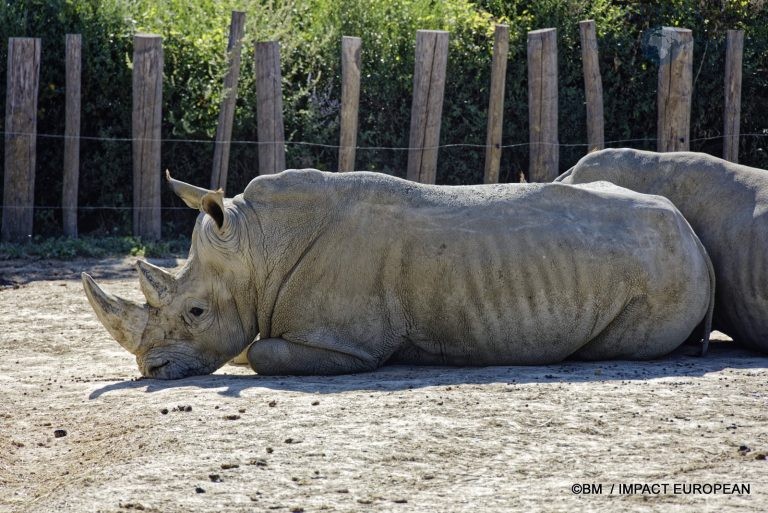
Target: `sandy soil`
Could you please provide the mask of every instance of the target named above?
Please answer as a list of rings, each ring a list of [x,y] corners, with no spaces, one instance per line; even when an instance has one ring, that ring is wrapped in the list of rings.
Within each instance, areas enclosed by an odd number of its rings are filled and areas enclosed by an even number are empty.
[[[213,375],[168,382],[139,379],[134,359],[111,340],[88,306],[78,276],[88,269],[112,291],[138,298],[137,282],[127,260],[31,263],[0,261],[0,511],[124,512],[129,511],[361,511],[426,512],[477,511],[767,511],[768,494],[768,357],[736,348],[729,342],[715,342],[708,357],[687,356],[683,350],[662,360],[650,362],[567,363],[540,367],[450,368],[389,367],[373,373],[332,378],[258,377],[245,368],[227,366]],[[749,485],[749,494],[704,493],[717,483]],[[601,485],[600,494],[572,494],[573,484]],[[658,485],[630,495],[619,486],[628,484]],[[687,493],[674,485],[701,485],[697,494]]]

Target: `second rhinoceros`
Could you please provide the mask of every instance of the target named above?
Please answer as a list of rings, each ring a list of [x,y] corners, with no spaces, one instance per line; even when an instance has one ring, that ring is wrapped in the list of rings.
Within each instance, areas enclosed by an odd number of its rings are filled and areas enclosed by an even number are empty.
[[[706,248],[714,266],[717,284],[714,321],[715,328],[733,337],[734,341],[768,353],[768,171],[737,164],[702,153],[688,152],[660,153],[630,149],[608,149],[587,155],[556,180],[563,183],[585,183],[603,180],[643,193],[660,195],[669,198],[688,220]]]
[[[545,364],[567,359],[657,358],[689,339],[708,341],[714,287],[711,265],[704,249],[686,221],[667,199],[640,194],[605,183],[580,186],[553,184],[468,186],[455,187],[423,185],[380,174],[366,172],[338,174],[306,169],[255,178],[241,195],[231,198],[168,178],[174,191],[190,206],[199,210],[188,261],[176,276],[143,261],[137,264],[146,304],[138,304],[107,294],[85,273],[83,279],[88,299],[107,330],[136,357],[142,376],[173,379],[212,372],[246,348],[260,334],[247,353],[252,368],[260,374],[336,374],[372,370],[388,362],[423,364],[480,365]]]

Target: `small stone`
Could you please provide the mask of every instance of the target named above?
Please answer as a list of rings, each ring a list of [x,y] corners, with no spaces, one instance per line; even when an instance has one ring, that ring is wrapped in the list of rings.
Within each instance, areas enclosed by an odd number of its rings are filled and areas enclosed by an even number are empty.
[[[312,402],[311,405],[316,406],[320,404],[320,401],[318,400],[316,400]]]
[[[209,476],[208,476],[211,482],[218,483],[222,482],[220,475],[216,474],[209,474]]]
[[[755,455],[755,460],[759,460],[763,461],[768,460],[768,455],[765,453],[759,453]]]
[[[246,409],[245,408],[241,408],[237,411],[242,414],[246,412]]]
[[[160,411],[161,414],[166,415],[168,414],[169,410],[166,408],[162,408]]]
[[[266,451],[268,454],[272,454],[274,451],[272,447],[268,447],[267,446]]]
[[[270,407],[275,407],[277,404],[278,403],[274,400],[273,400],[268,403],[269,408]]]
[[[195,492],[199,494],[203,493],[207,493],[205,491],[202,487],[197,486],[195,489]]]
[[[223,470],[227,470],[232,469],[239,468],[239,464],[233,463],[225,463],[220,465]]]
[[[232,415],[226,415],[224,418],[227,420],[232,420],[232,421],[240,419],[240,416],[235,414],[230,414]]]
[[[119,504],[120,507],[126,509],[132,509],[141,511],[145,510],[145,508],[142,504],[138,503],[128,503],[124,504]]]
[[[67,431],[63,429],[58,429],[54,430],[54,437],[57,438],[61,438],[67,436]]]
[[[407,499],[399,498],[401,499],[394,499],[393,502],[399,504],[404,504],[408,503]]]
[[[337,488],[336,493],[346,494],[350,492],[349,491],[347,488],[341,488],[343,489],[338,489]]]
[[[741,455],[744,455],[751,451],[751,449],[749,446],[745,445],[740,445],[738,451]]]

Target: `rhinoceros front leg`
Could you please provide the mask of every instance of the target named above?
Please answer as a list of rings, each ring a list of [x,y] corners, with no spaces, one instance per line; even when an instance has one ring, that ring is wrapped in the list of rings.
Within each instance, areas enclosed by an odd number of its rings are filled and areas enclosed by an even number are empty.
[[[374,370],[378,365],[376,360],[361,353],[352,354],[339,350],[313,346],[302,343],[293,342],[280,338],[269,338],[255,341],[248,350],[248,360],[254,371],[261,375],[330,375],[354,373]]]

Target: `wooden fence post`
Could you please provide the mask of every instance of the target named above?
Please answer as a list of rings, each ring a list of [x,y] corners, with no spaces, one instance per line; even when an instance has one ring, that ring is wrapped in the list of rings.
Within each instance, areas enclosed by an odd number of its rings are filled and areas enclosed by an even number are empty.
[[[416,39],[413,100],[411,115],[407,176],[409,180],[431,184],[435,183],[443,101],[448,52],[448,31],[418,30]]]
[[[133,91],[132,129],[133,137],[133,234],[142,238],[156,240],[161,237],[161,142],[163,60],[162,37],[151,34],[135,34],[134,39],[132,87]]]
[[[692,32],[688,29],[671,27],[664,27],[662,31],[658,83],[657,151],[664,152],[685,151],[689,150],[690,136],[690,118],[692,95],[692,78],[693,44]]]
[[[5,242],[20,242],[30,239],[33,229],[35,171],[36,159],[36,123],[41,43],[40,38],[10,38],[8,45],[6,101],[3,210],[1,238]]]
[[[557,31],[553,28],[532,31],[528,33],[528,88],[530,141],[529,182],[550,182],[559,175],[558,109]]]
[[[244,34],[245,18],[245,12],[233,11],[231,17],[231,22],[227,50],[227,58],[228,66],[223,85],[223,97],[217,125],[211,180],[211,189],[216,190],[220,188],[226,190],[231,139],[240,70],[242,39]]]
[[[498,183],[500,166],[504,104],[504,93],[509,44],[509,30],[507,25],[496,25],[494,35],[494,44],[491,71],[491,82],[488,115],[486,147],[484,178],[484,183]]]
[[[598,48],[596,33],[596,28],[594,20],[579,21],[584,77],[587,118],[588,152],[604,149],[604,124],[602,80],[599,67]]]
[[[723,159],[738,163],[740,125],[741,93],[742,77],[742,61],[744,41],[744,30],[727,30],[727,44],[725,70],[725,101],[724,124],[724,138]]]
[[[79,181],[79,169],[81,106],[81,57],[82,39],[80,34],[66,34],[66,84],[64,162],[62,199],[63,215],[63,231],[67,237],[78,238],[77,214]]]
[[[357,139],[360,84],[361,54],[361,39],[357,37],[342,36],[342,77],[340,123],[339,171],[353,171],[355,167],[355,160]]]
[[[280,49],[279,42],[260,42],[256,44],[255,60],[256,64],[257,114],[257,120],[259,168],[259,174],[271,174],[280,172],[285,169],[285,152],[280,61]]]

